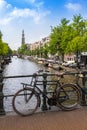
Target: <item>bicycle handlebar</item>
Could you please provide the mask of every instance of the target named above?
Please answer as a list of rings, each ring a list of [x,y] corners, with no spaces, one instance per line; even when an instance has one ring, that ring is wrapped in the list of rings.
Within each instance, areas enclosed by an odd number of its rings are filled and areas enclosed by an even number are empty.
[[[33,77],[36,78],[37,75],[38,77],[41,72],[42,74],[50,71],[46,70],[39,70],[37,71],[35,72],[37,73],[33,73]]]

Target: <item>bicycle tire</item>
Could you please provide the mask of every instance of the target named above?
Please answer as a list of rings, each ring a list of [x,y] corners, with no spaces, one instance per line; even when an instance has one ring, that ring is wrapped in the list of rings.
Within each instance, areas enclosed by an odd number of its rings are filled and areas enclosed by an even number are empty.
[[[40,102],[40,98],[38,94],[37,95],[36,91],[31,88],[26,88],[19,90],[14,96],[12,102],[13,110],[18,114],[22,116],[26,116],[31,115],[34,113],[36,112],[34,111],[36,111],[38,107]],[[29,99],[29,101],[25,101],[27,100],[25,98]],[[25,96],[24,92],[27,92]],[[30,100],[29,98],[30,96]]]
[[[68,110],[66,111],[70,110],[74,110],[78,105],[80,101],[80,92],[78,88],[77,89],[76,85],[72,84],[65,84],[63,85],[62,85],[58,91],[57,95],[58,101],[57,102],[59,106],[62,110]]]

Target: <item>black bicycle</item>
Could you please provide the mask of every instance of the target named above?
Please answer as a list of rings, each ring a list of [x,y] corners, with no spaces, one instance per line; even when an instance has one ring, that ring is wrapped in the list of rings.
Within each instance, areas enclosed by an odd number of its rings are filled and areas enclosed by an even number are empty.
[[[72,84],[72,86],[77,87],[81,96],[79,97],[81,97],[80,100],[80,104],[85,106],[86,104],[87,106],[87,100],[86,102],[87,96],[87,70],[76,69],[76,72],[75,73],[71,72],[72,76],[74,74],[76,78],[75,77],[75,82],[76,83]]]
[[[60,74],[51,74],[45,71],[40,70],[32,75],[31,83],[30,84],[22,83],[23,87],[23,89],[21,89],[17,92],[16,93],[13,98],[12,102],[13,108],[16,113],[21,115],[24,116],[30,115],[34,113],[37,109],[37,108],[41,106],[42,103],[42,108],[43,112],[45,110],[51,109],[51,106],[55,106],[59,107],[63,110],[72,110],[76,108],[79,102],[80,96],[79,90],[78,89],[75,85],[69,84],[63,84],[60,82],[60,78],[62,78],[64,73]],[[48,80],[47,79],[48,76],[57,76],[58,78],[58,79],[54,81]],[[55,85],[55,89],[52,91],[47,91],[47,84],[48,86]],[[39,76],[40,77],[44,78],[41,80],[39,80]],[[42,84],[43,90],[41,87]]]

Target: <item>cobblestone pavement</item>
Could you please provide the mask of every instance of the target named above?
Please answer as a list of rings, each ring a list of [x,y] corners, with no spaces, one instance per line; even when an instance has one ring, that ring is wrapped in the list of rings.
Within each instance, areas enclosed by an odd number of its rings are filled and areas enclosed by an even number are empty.
[[[50,112],[52,111],[47,112],[35,113],[34,115],[25,117],[22,117],[18,115],[14,115],[0,116],[0,130],[87,130],[87,107],[81,107],[83,108],[79,108],[73,111],[58,111],[52,112],[54,111]]]

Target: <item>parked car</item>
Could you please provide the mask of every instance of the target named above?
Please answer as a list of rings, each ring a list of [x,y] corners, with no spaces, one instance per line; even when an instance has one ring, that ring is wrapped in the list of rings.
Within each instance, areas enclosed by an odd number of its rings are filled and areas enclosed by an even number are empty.
[[[75,61],[66,61],[62,63],[62,65],[67,67],[71,64],[76,62]]]
[[[73,68],[77,67],[77,63],[73,62],[75,63],[71,63],[67,66]]]
[[[63,62],[58,60],[59,61],[55,61],[55,63],[59,64],[57,65],[62,65]]]
[[[70,63],[68,67],[76,68],[76,67],[84,67],[84,64],[83,63],[79,63],[78,66],[77,65],[77,63],[71,63],[71,65]]]

